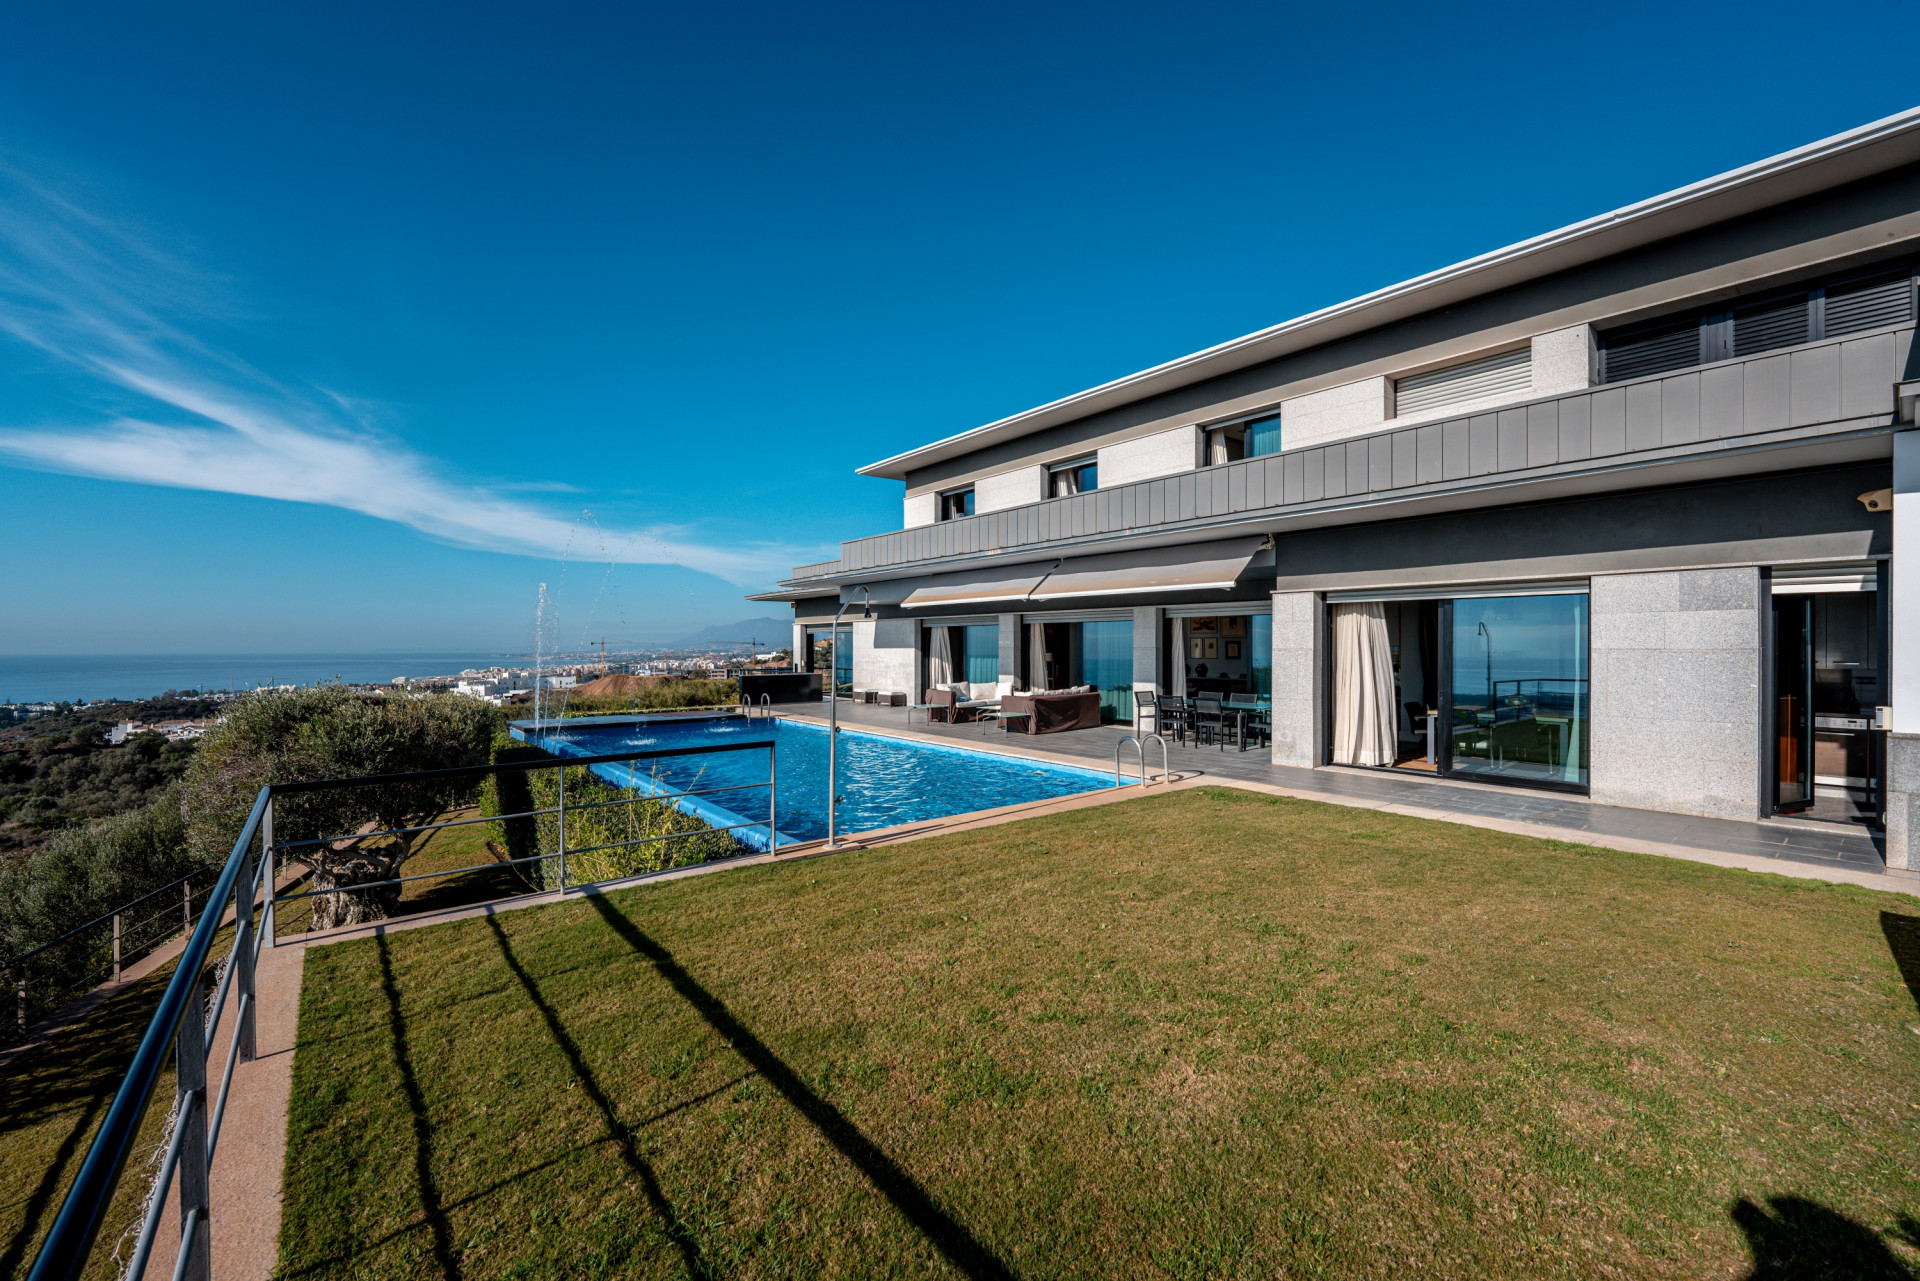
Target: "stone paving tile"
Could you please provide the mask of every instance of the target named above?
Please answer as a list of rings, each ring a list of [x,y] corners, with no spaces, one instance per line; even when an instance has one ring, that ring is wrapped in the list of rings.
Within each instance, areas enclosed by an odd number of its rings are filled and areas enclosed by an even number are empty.
[[[1605,806],[1549,792],[1457,784],[1437,779],[1339,768],[1315,770],[1273,765],[1259,753],[1169,743],[1169,763],[1175,771],[1199,770],[1212,775],[1279,786],[1325,796],[1374,801],[1414,809],[1517,822],[1577,832],[1829,866],[1841,865],[1878,871],[1885,868],[1879,840],[1863,828],[1836,826],[1832,831],[1753,821],[1721,820]],[[910,728],[963,743],[984,740],[983,745],[1072,757],[1110,768],[1115,747],[1130,732],[1118,726],[1035,738],[1017,734],[980,734],[973,726],[922,725],[917,719]],[[840,721],[848,726],[906,729],[899,710],[843,703]]]

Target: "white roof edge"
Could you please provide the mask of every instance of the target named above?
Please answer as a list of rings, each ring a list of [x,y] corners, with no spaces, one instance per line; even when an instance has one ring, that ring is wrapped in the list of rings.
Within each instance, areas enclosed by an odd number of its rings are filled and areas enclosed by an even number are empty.
[[[1809,144],[1328,307],[858,468],[856,475],[901,478],[908,469],[1124,403],[1284,353],[1309,344],[1304,341],[1289,347],[1280,340],[1310,338],[1314,330],[1429,293],[1557,250],[1576,247],[1606,232],[1626,229],[1797,171],[1920,131],[1920,106]],[[1876,172],[1876,167],[1838,175],[1828,185],[1837,185]],[[1658,229],[1647,241],[1691,229],[1680,226]],[[1821,188],[1815,187],[1778,197],[1783,201]],[[1604,249],[1603,255],[1632,246],[1625,244]],[[1375,317],[1369,324],[1387,323],[1389,317]],[[1553,264],[1556,271],[1575,262]],[[1329,332],[1324,341],[1343,335]]]

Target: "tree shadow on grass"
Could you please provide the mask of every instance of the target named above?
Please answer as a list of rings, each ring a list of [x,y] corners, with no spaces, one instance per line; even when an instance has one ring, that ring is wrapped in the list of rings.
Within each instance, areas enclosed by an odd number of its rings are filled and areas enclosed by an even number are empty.
[[[1910,993],[1920,1008],[1920,918],[1886,911],[1881,911],[1880,923],[1893,958]]]
[[[1755,1264],[1744,1281],[1913,1281],[1916,1274],[1896,1257],[1876,1232],[1819,1203],[1795,1196],[1768,1197],[1766,1209],[1743,1197],[1730,1208],[1730,1215],[1744,1233]]]
[[[697,1277],[709,1275],[697,1244],[666,1197],[650,1164],[642,1157],[634,1143],[632,1128],[618,1118],[616,1106],[603,1090],[573,1038],[566,1031],[556,1012],[518,959],[496,916],[490,914],[485,918],[508,965],[533,1004],[540,1011],[556,1044],[562,1049],[577,1080],[600,1113],[608,1134],[616,1143],[626,1164],[639,1178],[649,1201],[681,1254],[688,1273]]]
[[[460,1272],[453,1250],[450,1227],[432,1169],[432,1132],[423,1095],[412,1063],[410,1045],[390,958],[390,941],[383,932],[375,936],[380,961],[383,991],[387,1000],[394,1053],[415,1131],[415,1172],[423,1211],[432,1236],[434,1257],[442,1274],[449,1279],[460,1277]]]
[[[587,900],[634,951],[645,957],[684,1000],[866,1177],[959,1271],[972,1278],[1013,1278],[1014,1272],[935,1202],[930,1194],[832,1105],[807,1086],[800,1076],[735,1018],[725,1005],[694,979],[665,948],[646,935],[603,894],[593,894]]]

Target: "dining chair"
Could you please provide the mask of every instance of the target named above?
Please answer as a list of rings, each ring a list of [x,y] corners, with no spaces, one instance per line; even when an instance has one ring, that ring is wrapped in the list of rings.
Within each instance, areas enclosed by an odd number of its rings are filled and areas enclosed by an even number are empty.
[[[1196,695],[1194,702],[1194,715],[1197,741],[1204,743],[1215,740],[1224,751],[1225,737],[1230,734],[1235,719],[1223,709],[1222,695],[1216,692],[1203,692]]]
[[[1192,723],[1192,711],[1190,701],[1177,696],[1161,695],[1155,701],[1159,732],[1164,735],[1171,731],[1175,741],[1185,746]]]

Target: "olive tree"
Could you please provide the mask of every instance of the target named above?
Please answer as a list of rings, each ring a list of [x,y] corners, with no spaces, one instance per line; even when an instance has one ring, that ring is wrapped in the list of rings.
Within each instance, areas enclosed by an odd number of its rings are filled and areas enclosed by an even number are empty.
[[[194,842],[207,856],[222,857],[236,837],[262,785],[314,780],[367,778],[486,764],[495,714],[485,704],[458,695],[362,695],[340,685],[258,694],[239,700],[220,724],[206,735],[184,782],[182,808]],[[419,834],[394,831],[422,826],[447,810],[474,802],[481,779],[475,776],[450,780],[393,779],[287,794],[275,800],[276,842],[339,838],[294,850],[294,858],[311,869],[316,897],[310,930],[392,916],[399,899],[398,886],[332,893],[397,877],[416,844]]]

